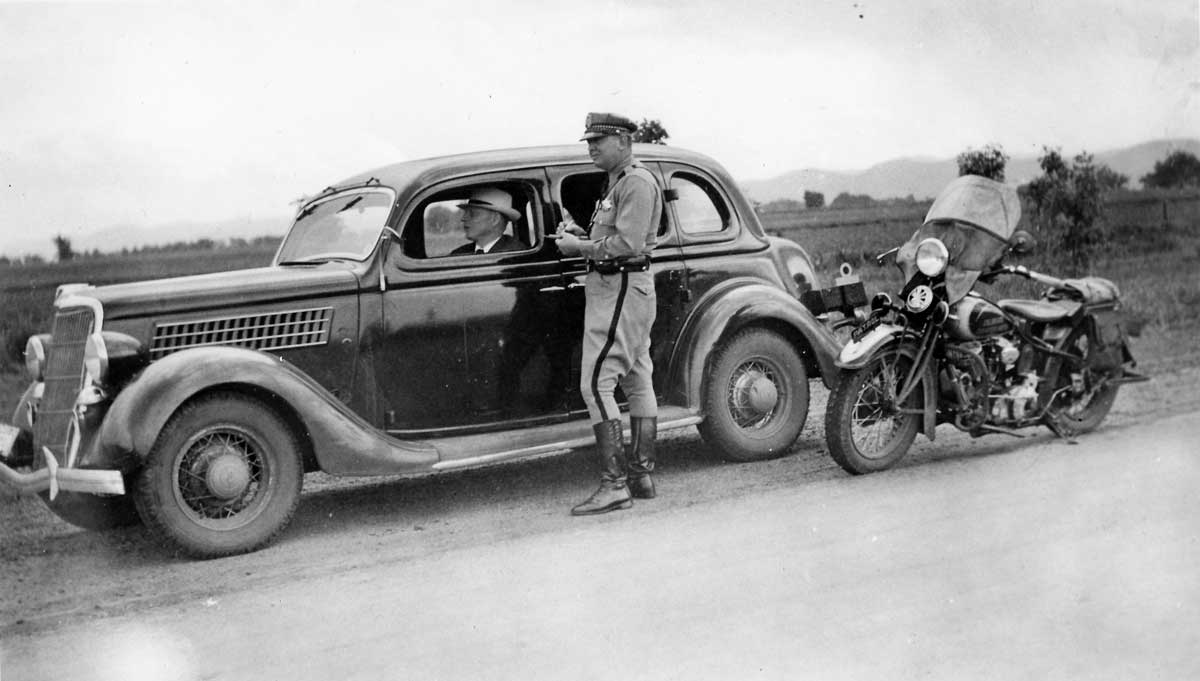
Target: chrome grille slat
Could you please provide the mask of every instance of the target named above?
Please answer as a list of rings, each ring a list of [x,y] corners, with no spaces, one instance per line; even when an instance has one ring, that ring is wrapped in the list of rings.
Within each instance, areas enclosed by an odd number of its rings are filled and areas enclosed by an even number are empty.
[[[52,328],[51,339],[46,348],[43,396],[38,409],[34,430],[36,465],[43,465],[42,447],[48,447],[60,462],[64,460],[67,452],[76,399],[83,385],[84,375],[84,351],[87,337],[93,332],[94,314],[90,308],[66,308],[56,312]]]
[[[206,346],[227,345],[259,350],[282,350],[327,344],[332,311],[330,307],[288,311],[232,316],[182,322],[161,323],[156,325],[151,348],[151,358],[156,359],[180,350]]]

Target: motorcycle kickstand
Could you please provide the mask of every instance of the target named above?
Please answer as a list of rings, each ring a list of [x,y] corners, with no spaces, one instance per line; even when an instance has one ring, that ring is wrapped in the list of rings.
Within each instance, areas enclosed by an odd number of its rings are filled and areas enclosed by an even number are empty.
[[[1055,435],[1064,440],[1069,444],[1074,445],[1079,443],[1068,429],[1063,427],[1058,424],[1052,419],[1045,419],[1044,423]]]

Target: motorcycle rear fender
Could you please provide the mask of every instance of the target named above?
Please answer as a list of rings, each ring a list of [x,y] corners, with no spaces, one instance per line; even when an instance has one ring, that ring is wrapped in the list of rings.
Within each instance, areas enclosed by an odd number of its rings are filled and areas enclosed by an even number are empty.
[[[838,373],[835,360],[840,344],[830,331],[798,300],[777,287],[762,284],[755,280],[740,279],[726,282],[710,291],[696,306],[684,326],[669,362],[668,381],[665,397],[668,402],[698,407],[708,358],[723,339],[743,328],[758,326],[778,332],[796,345],[811,374],[814,368],[827,387],[831,387]]]
[[[213,390],[231,390],[263,399],[298,430],[299,441],[320,470],[337,475],[378,475],[429,470],[438,458],[436,450],[428,443],[399,441],[371,426],[311,378],[283,359],[259,351],[230,347],[204,347],[176,352],[151,364],[114,399],[83,460],[92,466],[127,467],[130,455],[140,461],[147,456],[168,420],[189,400]]]

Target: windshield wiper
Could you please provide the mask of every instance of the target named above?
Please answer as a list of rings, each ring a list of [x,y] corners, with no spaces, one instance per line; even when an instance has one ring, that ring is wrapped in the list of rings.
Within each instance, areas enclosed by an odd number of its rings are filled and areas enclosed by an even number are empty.
[[[350,201],[342,208],[337,212],[339,213],[348,210],[358,203],[363,199],[363,195],[359,195]]]

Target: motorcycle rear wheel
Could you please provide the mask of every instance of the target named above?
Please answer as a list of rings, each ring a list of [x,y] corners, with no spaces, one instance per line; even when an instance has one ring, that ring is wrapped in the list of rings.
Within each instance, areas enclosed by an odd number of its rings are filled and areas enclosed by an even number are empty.
[[[1107,383],[1097,388],[1098,377],[1087,368],[1089,355],[1094,351],[1094,339],[1088,334],[1085,326],[1081,325],[1071,330],[1062,346],[1063,350],[1083,359],[1081,373],[1084,385],[1082,394],[1077,397],[1071,396],[1057,400],[1060,407],[1055,415],[1056,424],[1073,434],[1082,434],[1096,429],[1108,414],[1113,406],[1119,386]],[[1060,366],[1053,390],[1071,386],[1071,366]],[[1119,368],[1113,375],[1120,376]]]
[[[917,412],[920,408],[922,391],[919,386],[910,393],[903,405],[891,404],[912,365],[912,358],[895,350],[879,353],[860,369],[843,373],[835,385],[826,409],[826,439],[831,457],[846,471],[855,475],[881,471],[891,467],[904,456],[915,439],[921,417]],[[899,406],[914,413],[896,413]]]

